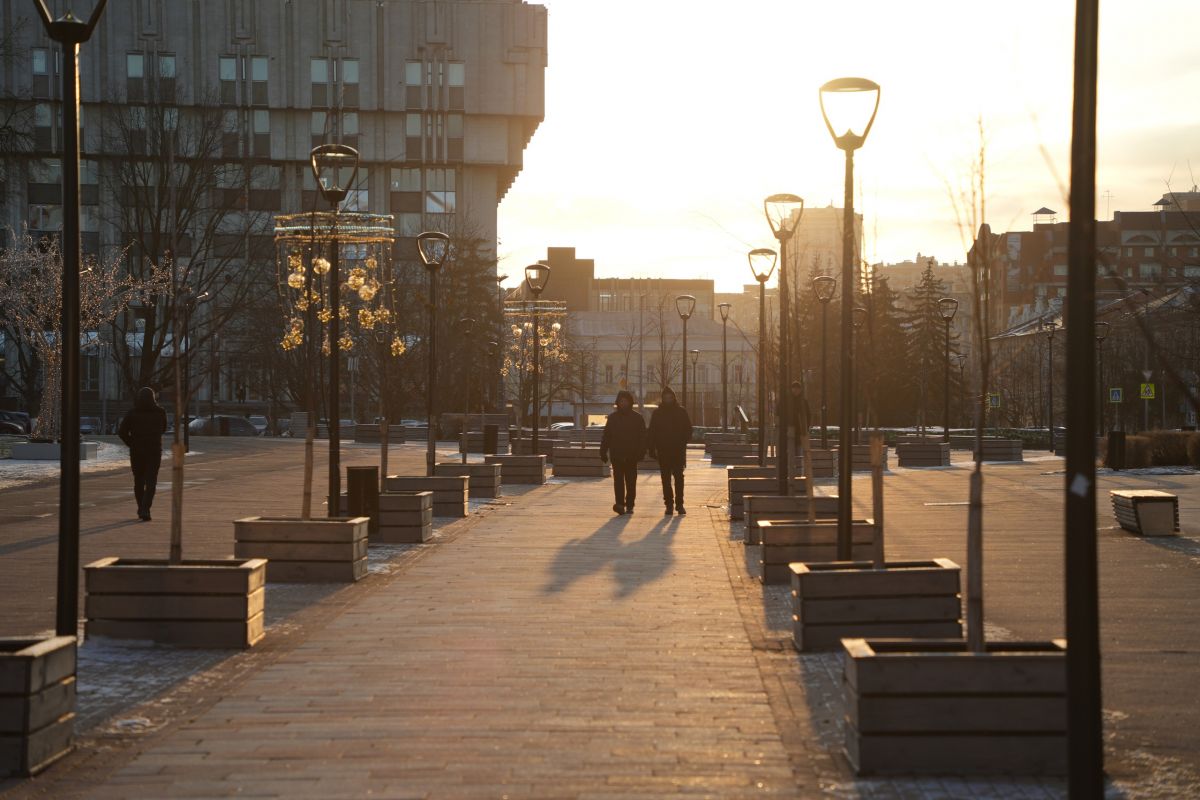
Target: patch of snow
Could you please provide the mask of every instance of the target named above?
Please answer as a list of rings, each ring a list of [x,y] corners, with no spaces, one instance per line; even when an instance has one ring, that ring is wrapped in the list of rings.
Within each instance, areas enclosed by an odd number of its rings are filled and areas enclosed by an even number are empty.
[[[44,480],[53,479],[59,475],[59,461],[12,459],[0,459],[0,490],[17,487]],[[80,461],[80,471],[84,474],[112,471],[128,465],[128,450],[124,445],[107,442],[98,442],[97,458]],[[163,455],[164,462],[170,461],[169,451],[165,451]]]

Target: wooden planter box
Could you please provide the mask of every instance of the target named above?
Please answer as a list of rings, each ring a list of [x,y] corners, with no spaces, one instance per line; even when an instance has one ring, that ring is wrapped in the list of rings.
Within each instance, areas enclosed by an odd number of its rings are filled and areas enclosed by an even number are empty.
[[[837,449],[822,449],[814,447],[810,449],[813,461],[812,470],[813,478],[829,478],[836,476],[837,462]],[[801,454],[797,459],[797,465],[795,469],[795,474],[804,475],[803,460],[805,455]],[[869,470],[869,459],[866,466]]]
[[[468,476],[468,497],[485,498],[495,498],[501,496],[501,465],[482,463],[470,463],[466,464],[451,462],[435,464],[434,471],[436,477]]]
[[[760,495],[743,495],[743,505],[746,528],[744,543],[748,545],[758,545],[761,541],[758,523],[767,520],[777,523],[788,522],[806,522],[808,518],[808,499],[803,494],[796,496]],[[818,520],[836,519],[838,511],[838,496],[814,496],[815,515]]]
[[[598,477],[602,478],[611,476],[611,465],[600,461],[599,448],[567,447],[558,446],[554,450],[553,474],[557,477]]]
[[[433,512],[434,517],[464,518],[468,516],[469,476],[461,475],[421,476],[388,476],[385,481],[385,492],[432,492]]]
[[[871,562],[790,563],[793,604],[794,644],[801,651],[838,650],[843,638],[871,637],[956,639],[962,637],[960,583],[961,568],[947,558],[929,561],[909,562],[887,562],[884,569],[874,569]]]
[[[709,455],[710,449],[713,445],[736,444],[748,444],[748,437],[745,433],[729,432],[710,432],[705,434],[703,440],[705,453]]]
[[[484,462],[490,464],[499,464],[501,468],[501,480],[503,484],[541,485],[545,483],[545,467],[547,460],[545,455],[490,455],[484,457]]]
[[[741,459],[749,457],[757,459],[757,445],[746,443],[714,443],[707,446],[707,451],[710,456],[713,465],[727,464],[732,459]]]
[[[982,461],[1023,461],[1023,445],[1021,439],[1007,439],[985,438],[982,443]],[[974,452],[974,441],[969,448]]]
[[[296,518],[252,517],[235,521],[235,556],[239,558],[264,558],[268,560],[266,575],[268,582],[354,582],[366,576],[369,517],[317,518],[306,520]]]
[[[183,647],[248,649],[264,637],[264,599],[268,568],[264,558],[241,556],[235,559],[209,560],[188,560],[176,565],[160,559],[123,559],[109,556],[85,566],[85,637],[144,640]]]
[[[990,643],[983,654],[967,653],[965,642],[848,639],[843,642],[843,672],[846,697],[845,749],[850,762],[859,774],[1063,774],[1066,764],[1066,642]]]
[[[372,540],[381,543],[395,544],[402,543],[421,543],[429,540],[432,535],[433,507],[433,491],[409,492],[384,492],[379,495],[379,524],[378,535]]]
[[[852,446],[851,458],[852,460],[851,471],[870,471],[871,467],[870,444],[857,444]],[[888,455],[888,448],[885,446],[882,451],[882,462],[886,470]],[[828,451],[819,451],[822,453],[829,452],[835,460],[838,458],[838,449]],[[814,457],[814,467],[817,463],[817,457]]]
[[[758,522],[762,548],[760,562],[762,569],[761,581],[765,584],[784,584],[791,580],[790,564],[794,562],[827,562],[836,561],[837,520],[809,522],[790,522],[778,523],[768,520]],[[851,527],[852,537],[852,561],[871,560],[875,549],[876,527],[872,520],[854,520]]]
[[[900,467],[933,467],[950,465],[950,444],[941,442],[928,442],[924,443],[898,444],[896,450]]]
[[[660,469],[657,459],[647,456],[640,461],[637,468],[639,472],[651,472],[658,473]]]
[[[750,494],[759,495],[778,494],[779,481],[777,477],[740,477],[728,479],[728,493],[731,519],[738,520],[743,519],[743,496]],[[793,476],[792,485],[794,494],[801,495],[806,492],[806,478]]]
[[[557,436],[547,436],[543,430],[539,435],[538,449],[536,455],[542,455],[547,463],[552,463],[554,447],[562,445]],[[531,438],[523,438],[511,444],[511,452],[518,456],[530,456],[535,455]]]
[[[381,444],[382,425],[378,424],[357,424],[355,427],[354,438],[355,443],[366,443]],[[406,428],[398,424],[388,424],[388,438],[389,446],[395,444],[404,444],[406,440]]]
[[[76,639],[69,636],[44,637],[0,637],[0,777],[33,775],[43,770],[70,750],[73,745],[76,699]]]

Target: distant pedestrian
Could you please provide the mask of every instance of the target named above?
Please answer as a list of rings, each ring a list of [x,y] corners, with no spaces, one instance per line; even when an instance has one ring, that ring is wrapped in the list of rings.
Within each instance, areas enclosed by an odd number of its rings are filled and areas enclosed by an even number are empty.
[[[162,437],[167,428],[167,417],[164,409],[157,404],[154,391],[149,387],[142,387],[137,394],[133,409],[122,419],[118,431],[119,438],[129,447],[131,468],[134,476],[134,492],[138,507],[138,517],[144,521],[151,521],[150,511],[155,493],[162,452]]]
[[[686,448],[692,437],[692,423],[686,410],[678,403],[674,390],[664,387],[659,407],[651,415],[648,438],[650,455],[658,460],[662,484],[666,516],[676,511],[680,514],[686,514],[684,503],[684,472],[686,464]]]
[[[635,505],[638,464],[646,453],[646,429],[644,420],[640,413],[633,410],[634,398],[628,390],[621,390],[616,397],[616,410],[608,416],[600,447],[601,461],[608,462],[611,455],[615,500],[613,509],[616,514],[632,513]]]

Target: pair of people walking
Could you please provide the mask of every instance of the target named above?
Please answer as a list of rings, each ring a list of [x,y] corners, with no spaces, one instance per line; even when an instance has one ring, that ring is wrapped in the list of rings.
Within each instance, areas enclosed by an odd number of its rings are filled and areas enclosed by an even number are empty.
[[[665,514],[686,514],[684,503],[684,471],[686,463],[686,448],[692,434],[692,425],[686,410],[679,405],[672,389],[664,388],[659,406],[652,414],[648,430],[641,414],[633,410],[634,397],[624,389],[617,394],[616,409],[607,419],[600,450],[601,459],[607,463],[611,455],[615,494],[614,513],[621,514],[632,513],[636,504],[638,464],[647,453],[658,461],[662,483]]]

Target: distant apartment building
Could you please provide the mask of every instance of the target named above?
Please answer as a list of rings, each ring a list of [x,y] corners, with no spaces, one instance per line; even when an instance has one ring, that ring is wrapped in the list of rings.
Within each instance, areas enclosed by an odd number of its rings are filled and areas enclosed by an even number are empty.
[[[399,262],[416,263],[415,235],[425,229],[467,231],[483,255],[496,253],[497,207],[523,166],[523,152],[544,116],[544,73],[547,62],[546,8],[516,0],[295,0],[283,3],[239,1],[193,3],[145,0],[110,3],[93,38],[81,48],[83,248],[92,253],[131,244],[146,250],[151,247],[123,228],[117,208],[129,199],[115,180],[122,162],[155,159],[154,139],[203,118],[219,128],[216,155],[231,178],[201,200],[230,215],[230,231],[215,240],[231,272],[258,271],[274,281],[272,215],[321,208],[309,162],[310,149],[322,143],[344,143],[360,151],[360,167],[344,209],[395,215]],[[0,0],[0,17],[12,44],[0,60],[0,95],[20,144],[0,151],[0,230],[28,228],[36,237],[57,236],[62,224],[60,50],[47,37],[30,0]],[[173,231],[179,260],[214,260],[217,254],[198,249],[190,230]],[[221,359],[220,401],[238,395],[237,357]],[[238,231],[238,213],[255,220]],[[84,402],[97,399],[93,385]]]
[[[820,274],[841,275],[843,252],[844,208],[830,206],[805,208],[795,233],[788,245],[789,269],[798,286],[804,286],[811,276]],[[861,261],[863,250],[862,214],[855,213],[855,238],[858,260]]]

